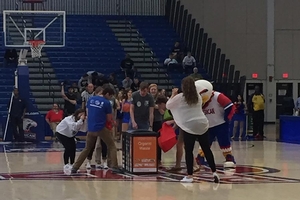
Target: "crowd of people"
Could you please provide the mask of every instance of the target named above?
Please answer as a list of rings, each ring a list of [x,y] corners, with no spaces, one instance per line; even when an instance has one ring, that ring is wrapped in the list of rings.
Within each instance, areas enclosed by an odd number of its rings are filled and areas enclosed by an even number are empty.
[[[86,85],[80,88],[74,82],[65,93],[65,82],[61,83],[61,94],[65,101],[64,109],[60,109],[58,104],[54,104],[52,109],[47,113],[46,118],[53,132],[53,138],[61,142],[65,149],[64,156],[64,170],[66,174],[76,173],[85,160],[87,160],[86,168],[91,168],[92,159],[95,150],[95,157],[96,167],[106,169],[110,168],[115,172],[123,172],[118,168],[116,142],[120,141],[123,132],[134,129],[144,129],[159,132],[164,122],[178,130],[176,149],[176,163],[172,170],[181,169],[181,162],[184,150],[188,174],[182,181],[187,182],[193,182],[192,174],[199,169],[199,165],[209,165],[212,170],[215,182],[219,181],[215,168],[214,159],[209,147],[216,137],[226,161],[224,165],[231,167],[235,165],[234,157],[231,151],[231,144],[228,130],[228,125],[235,115],[233,137],[237,136],[237,128],[240,127],[240,140],[243,133],[243,122],[246,109],[253,114],[253,127],[257,138],[263,138],[263,121],[264,97],[259,88],[255,88],[255,93],[250,96],[248,106],[244,102],[241,95],[237,96],[237,101],[233,103],[222,93],[214,91],[210,82],[203,80],[199,80],[192,76],[188,76],[182,80],[181,91],[174,89],[169,97],[164,90],[159,88],[156,84],[149,84],[145,82],[133,82],[134,87],[121,88],[115,87],[113,75],[108,80],[102,79],[102,75],[96,72],[87,72],[88,76],[83,76],[79,83]],[[86,146],[76,161],[75,159],[76,147],[76,135],[78,131],[87,132]],[[196,139],[200,144],[199,152],[196,162],[192,153]],[[160,167],[162,158],[160,147],[158,146],[157,160]],[[14,96],[19,103],[17,90]],[[13,100],[12,110],[17,106]],[[25,111],[17,115],[21,118]],[[18,138],[17,131],[14,138]]]
[[[119,87],[113,73],[107,80],[103,74],[91,71],[81,77],[77,86],[74,82],[65,94],[64,82],[60,93],[65,100],[64,112],[59,110],[58,105],[54,104],[52,110],[47,114],[46,119],[53,131],[53,138],[57,139],[65,146],[64,161],[64,170],[65,174],[75,173],[87,158],[86,168],[91,168],[93,154],[95,150],[95,158],[96,168],[111,169],[117,172],[122,172],[118,167],[115,142],[120,141],[123,132],[134,129],[144,129],[159,132],[164,122],[178,130],[178,140],[176,146],[176,163],[172,170],[181,169],[181,161],[184,149],[188,174],[182,181],[187,182],[193,182],[192,174],[199,169],[199,165],[210,165],[216,182],[220,181],[215,169],[214,159],[209,147],[216,137],[217,138],[227,166],[231,167],[235,165],[235,161],[231,151],[231,144],[228,130],[229,124],[234,114],[235,118],[232,140],[236,135],[239,126],[239,138],[242,139],[244,118],[246,107],[250,107],[261,119],[261,111],[256,101],[246,106],[241,97],[237,96],[237,101],[233,103],[223,94],[213,90],[211,83],[190,75],[182,80],[182,92],[173,89],[171,96],[167,96],[165,90],[160,88],[155,84],[149,84],[145,82],[141,82],[136,78],[133,82],[124,83],[125,87]],[[86,147],[75,162],[74,144],[78,141],[75,136],[78,131],[87,132]],[[254,120],[255,131],[263,138],[263,133],[260,120]],[[199,153],[195,162],[192,153],[196,139],[200,144]],[[158,146],[157,160],[160,167],[162,158],[160,147]],[[256,95],[264,97],[257,91]],[[195,84],[200,80],[200,85]],[[205,96],[208,91],[212,92]],[[128,77],[124,81],[129,81]]]
[[[116,158],[116,149],[115,142],[120,141],[122,134],[130,129],[145,129],[157,132],[161,129],[163,122],[174,126],[174,128],[179,130],[176,158],[176,164],[172,170],[180,169],[182,156],[185,148],[186,156],[186,162],[188,169],[188,176],[181,181],[186,182],[192,182],[191,176],[193,172],[199,170],[191,152],[193,148],[195,140],[200,140],[201,149],[197,160],[199,164],[203,164],[205,157],[214,174],[214,180],[218,182],[218,177],[216,173],[212,154],[209,147],[213,141],[208,140],[207,134],[208,129],[213,129],[206,115],[211,114],[204,109],[202,111],[202,98],[197,96],[198,100],[188,101],[186,105],[184,104],[186,98],[190,98],[191,87],[196,87],[194,83],[195,79],[189,76],[182,80],[182,93],[177,95],[178,91],[173,90],[170,97],[166,96],[164,89],[159,90],[156,84],[149,84],[145,82],[140,82],[136,91],[130,88],[116,88],[112,82],[100,81],[93,81],[95,72],[89,72],[90,76],[82,77],[80,84],[86,80],[86,86],[81,93],[81,107],[76,111],[76,100],[77,96],[73,87],[68,88],[68,93],[64,93],[64,83],[62,83],[62,95],[65,100],[64,117],[59,123],[54,122],[53,135],[62,143],[65,148],[64,159],[65,164],[64,169],[65,173],[76,173],[86,158],[87,160],[86,168],[91,168],[91,164],[94,150],[95,150],[95,157],[96,167],[105,169],[110,168],[114,171],[120,172]],[[86,147],[75,162],[74,154],[74,142],[76,142],[75,134],[79,131],[87,131]],[[220,139],[226,141],[219,145],[225,157],[228,162],[235,162],[231,153],[230,143],[225,136]],[[232,108],[226,104],[232,101],[227,99],[223,104],[219,102],[220,98],[216,98],[216,104],[223,112],[219,112],[221,124],[225,123],[224,119],[224,110]],[[224,126],[220,128],[219,123],[215,135],[218,139],[223,132]],[[159,167],[161,164],[161,151],[158,145],[158,151],[157,158]],[[182,111],[180,106],[181,104],[185,105],[182,109],[188,109],[188,111]],[[180,102],[171,103],[181,96]],[[190,116],[190,114],[197,115],[199,110],[199,118]],[[195,122],[187,123],[188,119],[195,119]],[[79,87],[76,91],[78,92],[83,89]],[[225,155],[224,149],[228,150]],[[92,84],[97,84],[101,83],[101,86]],[[212,97],[208,97],[205,102]],[[216,119],[214,115],[212,119]],[[223,143],[226,147],[222,146]],[[184,112],[186,116],[182,114]]]
[[[187,169],[187,176],[183,178],[181,182],[193,182],[193,172],[200,170],[199,165],[208,165],[213,173],[214,182],[218,183],[219,181],[213,154],[210,147],[216,137],[225,159],[224,167],[234,167],[235,161],[231,147],[231,143],[228,130],[229,124],[235,114],[232,140],[236,135],[239,126],[239,139],[242,139],[244,118],[246,107],[250,108],[253,113],[254,121],[254,130],[258,137],[263,137],[263,108],[264,100],[263,96],[258,90],[252,96],[248,106],[243,102],[241,94],[237,97],[237,101],[233,103],[228,97],[217,91],[213,91],[213,87],[209,81],[201,80],[196,67],[196,62],[189,51],[185,57],[178,43],[176,43],[173,51],[169,58],[171,63],[174,58],[177,63],[182,63],[183,69],[187,72],[192,69],[193,73],[182,80],[181,89],[174,88],[170,96],[166,95],[166,91],[155,84],[149,84],[138,79],[129,55],[121,62],[121,68],[126,76],[120,85],[113,73],[107,78],[104,74],[94,71],[90,71],[83,75],[77,83],[72,83],[65,93],[66,82],[61,83],[61,95],[65,101],[63,110],[58,104],[54,104],[52,109],[46,114],[46,121],[50,126],[55,140],[61,142],[65,149],[63,170],[67,174],[77,173],[82,164],[87,160],[86,168],[91,168],[92,159],[95,150],[95,158],[96,168],[106,169],[111,168],[113,172],[123,173],[118,164],[116,142],[120,141],[122,133],[135,129],[142,129],[157,132],[160,136],[160,130],[164,122],[177,130],[176,163],[172,170],[181,169],[181,162],[184,150]],[[75,161],[76,149],[76,135],[79,131],[86,132],[86,146]],[[199,152],[195,161],[193,153],[195,140],[200,144]],[[162,154],[159,145],[157,155],[158,166],[161,166]]]
[[[188,50],[179,42],[175,42],[174,46],[172,48],[168,58],[166,58],[163,64],[166,66],[168,72],[172,72],[172,71],[176,70],[185,74],[189,74],[192,73],[193,69],[197,66],[195,58],[192,55],[190,51],[186,51]]]

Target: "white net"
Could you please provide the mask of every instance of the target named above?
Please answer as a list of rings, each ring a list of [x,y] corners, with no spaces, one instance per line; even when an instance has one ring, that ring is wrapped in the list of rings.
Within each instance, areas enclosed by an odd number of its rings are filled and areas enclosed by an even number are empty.
[[[37,41],[29,41],[29,43],[31,46],[30,45],[31,50],[31,54],[32,58],[40,58],[41,56],[41,51],[43,47],[45,44],[45,42],[41,40]]]

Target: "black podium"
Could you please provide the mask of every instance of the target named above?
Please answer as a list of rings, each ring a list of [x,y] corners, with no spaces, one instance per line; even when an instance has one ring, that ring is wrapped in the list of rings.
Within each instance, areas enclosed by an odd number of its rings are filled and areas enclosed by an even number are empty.
[[[129,173],[136,174],[152,174],[158,172],[157,151],[157,133],[155,132],[144,130],[133,130],[131,131],[127,131],[122,134],[122,164],[123,170]]]

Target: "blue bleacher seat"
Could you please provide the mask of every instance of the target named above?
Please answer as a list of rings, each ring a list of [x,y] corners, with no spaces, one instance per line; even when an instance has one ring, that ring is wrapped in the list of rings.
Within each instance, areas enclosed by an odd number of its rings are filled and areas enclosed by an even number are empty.
[[[82,75],[88,71],[96,70],[107,75],[119,69],[120,62],[124,55],[124,51],[119,42],[117,41],[115,36],[107,24],[104,17],[91,15],[89,16],[67,15],[67,22],[66,47],[62,48],[47,48],[47,54],[57,75],[57,77],[60,81],[73,79],[78,80]],[[55,30],[48,33],[49,37],[56,39]],[[43,23],[42,19],[39,23]]]

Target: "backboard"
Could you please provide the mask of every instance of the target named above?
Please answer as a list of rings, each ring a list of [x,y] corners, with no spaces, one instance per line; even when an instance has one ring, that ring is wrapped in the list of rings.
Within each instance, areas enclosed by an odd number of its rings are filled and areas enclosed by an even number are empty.
[[[66,15],[65,11],[11,11],[5,10],[7,11],[3,11],[3,25],[4,43],[6,47],[19,48],[30,47],[28,40],[41,40],[45,41],[44,47],[65,47],[66,21]]]

